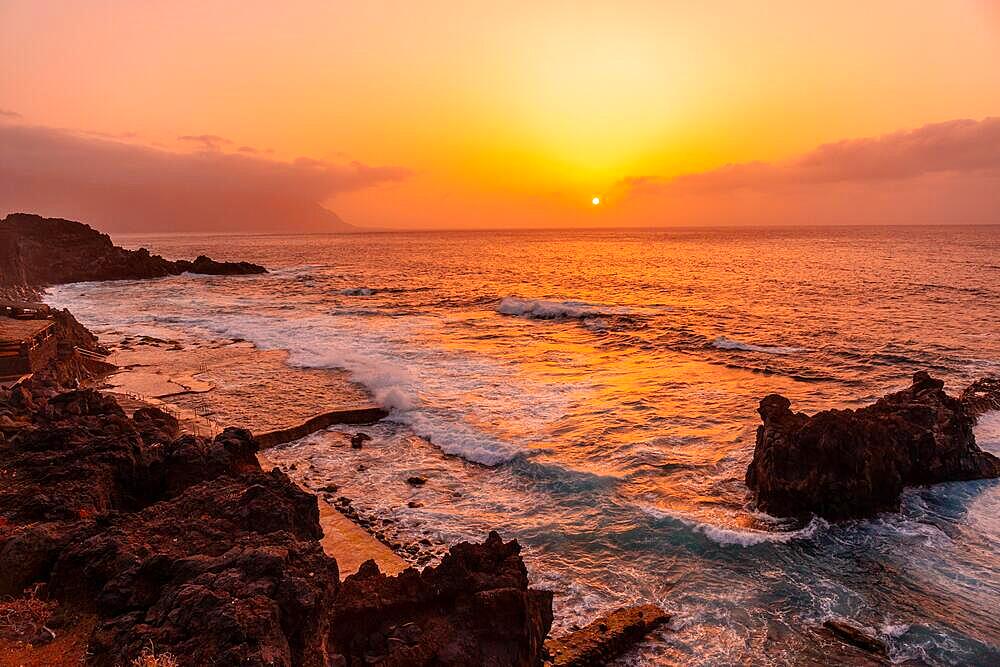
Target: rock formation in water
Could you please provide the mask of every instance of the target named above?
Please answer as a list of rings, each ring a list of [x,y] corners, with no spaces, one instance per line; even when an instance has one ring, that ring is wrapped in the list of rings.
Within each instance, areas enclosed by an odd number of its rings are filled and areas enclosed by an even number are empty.
[[[12,213],[0,222],[0,287],[8,288],[41,286],[86,281],[153,278],[189,272],[224,275],[253,274],[266,273],[265,267],[245,262],[216,262],[202,255],[193,261],[170,261],[145,249],[128,250],[115,246],[107,234],[103,234],[82,223],[56,218],[44,218],[34,214]]]
[[[437,567],[386,577],[371,564],[341,583],[336,561],[323,553],[317,501],[280,471],[263,472],[256,458],[257,444],[248,430],[229,428],[212,440],[178,433],[177,421],[155,408],[144,408],[129,417],[113,398],[88,389],[55,394],[29,384],[0,394],[0,595],[17,596],[30,587],[65,609],[97,617],[87,643],[86,663],[93,665],[129,664],[148,646],[173,655],[179,664],[304,665],[534,665],[540,662],[543,641],[552,621],[551,594],[530,589],[517,542],[503,542],[494,532],[484,544],[457,544]]]
[[[879,399],[874,405],[856,410],[827,410],[811,416],[791,411],[789,400],[775,393],[764,398],[758,410],[764,423],[758,427],[753,458],[747,470],[746,484],[754,493],[759,509],[779,516],[800,516],[814,514],[835,520],[871,516],[879,511],[897,511],[904,486],[999,477],[1000,459],[977,447],[972,428],[976,420],[966,403],[945,394],[942,382],[918,371],[909,388]]]
[[[607,664],[640,641],[649,633],[669,620],[669,616],[657,605],[642,605],[618,609],[595,620],[583,628],[546,642],[546,648],[549,658],[546,664],[552,667],[600,667]]]

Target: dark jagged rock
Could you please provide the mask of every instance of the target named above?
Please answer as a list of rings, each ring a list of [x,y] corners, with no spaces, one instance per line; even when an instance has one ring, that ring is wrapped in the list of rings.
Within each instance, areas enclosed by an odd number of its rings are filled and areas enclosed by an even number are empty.
[[[87,648],[87,664],[103,666],[129,664],[148,645],[175,656],[180,664],[233,664],[319,667],[381,663],[391,665],[537,665],[552,618],[552,593],[530,590],[517,542],[504,543],[494,532],[484,544],[457,544],[436,568],[387,578],[372,561],[341,585],[336,562],[321,550],[318,502],[279,470],[263,473],[256,459],[257,444],[248,430],[229,428],[213,440],[187,435],[173,438],[177,422],[161,411],[143,408],[130,419],[112,398],[89,389],[50,396],[23,389],[0,394],[0,408],[11,416],[0,450],[0,594],[16,594],[38,581],[53,600],[98,618]]]
[[[114,511],[133,511],[210,478],[261,470],[255,456],[256,445],[248,431],[227,428],[214,442],[186,436],[160,446],[148,446],[139,429],[110,396],[89,389],[64,393],[48,400],[38,397],[18,398],[29,414],[22,416],[0,451],[0,560],[25,563],[15,568],[0,567],[0,594],[18,592],[35,581],[75,532],[95,517]]]
[[[987,412],[994,410],[1000,410],[1000,377],[989,376],[977,380],[968,386],[962,393],[960,399],[965,406],[970,415],[977,419]]]
[[[549,641],[544,644],[550,660],[545,664],[555,667],[602,667],[642,639],[649,633],[669,620],[669,615],[654,604],[619,609],[601,617],[579,630]]]
[[[179,436],[180,428],[178,420],[171,415],[155,407],[143,407],[133,412],[132,419],[144,441],[148,443],[162,443],[171,442]]]
[[[873,654],[884,657],[888,655],[888,650],[886,644],[876,636],[853,624],[839,619],[830,619],[824,622],[823,626],[834,638]]]
[[[371,440],[371,436],[363,432],[359,432],[351,436],[350,443],[352,448],[356,449],[360,449],[363,447],[364,443]]]
[[[184,260],[179,260],[174,263],[179,272],[186,272],[210,275],[238,275],[257,274],[266,272],[263,267],[247,262],[220,262],[213,260],[206,256],[200,255],[192,262]]]
[[[217,262],[201,255],[194,261],[170,261],[143,248],[132,251],[115,246],[107,234],[103,234],[82,223],[58,218],[45,218],[34,214],[11,213],[0,224],[0,287],[40,286],[75,282],[154,278],[180,274],[187,271],[222,275],[257,274],[267,272],[263,267],[245,262]]]
[[[785,516],[818,515],[833,519],[871,516],[876,512],[897,510],[904,486],[1000,477],[1000,459],[979,449],[973,434],[974,419],[963,402],[945,394],[942,383],[919,371],[908,389],[880,398],[874,405],[856,410],[827,410],[811,416],[792,412],[787,398],[772,394],[763,399],[758,410],[764,423],[758,427],[753,459],[747,471],[746,484],[755,494],[758,507],[773,514]]]
[[[106,528],[64,550],[55,564],[49,586],[53,595],[85,606],[93,602],[100,619],[90,643],[91,665],[125,665],[149,643],[173,654],[181,664],[323,665],[323,638],[339,582],[336,562],[324,554],[317,540],[321,534],[315,498],[301,490],[278,470],[236,478],[220,478],[192,486],[173,499],[153,504],[138,513],[111,517]]]
[[[527,575],[516,541],[504,542],[494,531],[483,544],[463,543],[453,546],[438,566],[419,572],[411,568],[393,578],[380,573],[374,561],[366,561],[356,574],[344,579],[334,612],[329,639],[331,663],[351,666],[368,664],[397,665],[535,665],[540,662],[544,639],[552,623],[551,592],[529,589]]]

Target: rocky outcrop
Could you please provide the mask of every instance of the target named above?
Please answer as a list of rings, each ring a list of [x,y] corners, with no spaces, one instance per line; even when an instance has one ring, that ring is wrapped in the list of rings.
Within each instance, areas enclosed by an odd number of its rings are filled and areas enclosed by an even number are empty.
[[[92,665],[126,664],[146,646],[166,647],[185,664],[237,664],[322,665],[322,643],[314,638],[325,633],[329,608],[334,602],[338,582],[336,562],[324,554],[317,540],[321,536],[315,499],[298,488],[280,471],[204,481],[165,501],[155,503],[138,512],[109,517],[106,526],[64,548],[54,566],[49,583],[50,594],[85,607],[94,604],[100,620],[90,643]]]
[[[87,664],[105,666],[128,664],[148,646],[173,655],[179,664],[302,665],[538,665],[541,660],[542,644],[552,621],[551,593],[530,589],[517,542],[503,542],[494,532],[484,544],[457,544],[437,567],[387,577],[371,561],[356,575],[340,583],[336,561],[323,553],[317,501],[278,470],[263,473],[257,460],[257,443],[248,431],[230,427],[213,440],[181,434],[171,415],[146,407],[129,417],[112,398],[88,389],[53,395],[31,393],[30,386],[1,392],[0,449],[0,596],[40,586],[48,598],[96,619],[87,647]]]
[[[918,371],[908,389],[880,398],[874,405],[856,410],[827,410],[811,416],[791,411],[789,400],[775,393],[762,399],[759,409],[763,424],[758,427],[754,454],[746,475],[746,484],[754,493],[759,509],[781,516],[819,515],[833,520],[869,516],[880,511],[897,511],[903,487],[951,481],[1000,477],[1000,459],[979,449],[973,434],[974,417],[963,402],[945,394],[942,382]]]
[[[493,531],[484,544],[463,543],[453,546],[438,566],[420,571],[410,568],[394,578],[380,573],[374,561],[369,561],[343,582],[331,624],[329,647],[333,664],[352,665],[533,665],[539,662],[545,637],[552,623],[552,593],[528,589],[527,571],[519,555],[520,547],[516,541],[505,542]]]
[[[184,272],[211,275],[242,275],[266,273],[264,267],[244,261],[238,262],[219,262],[211,259],[201,254],[192,262],[184,260],[178,260],[173,264],[180,274]]]
[[[107,234],[103,234],[82,223],[56,218],[45,218],[33,214],[13,213],[0,222],[0,288],[9,289],[20,286],[39,286],[87,281],[156,278],[188,272],[227,275],[266,273],[265,267],[245,262],[217,262],[201,255],[194,261],[170,261],[145,249],[128,250],[115,246]]]
[[[884,642],[872,633],[850,622],[840,619],[833,618],[825,621],[822,627],[833,637],[838,640],[874,655],[884,657],[888,657],[888,648]]]
[[[545,664],[553,667],[600,667],[607,664],[644,638],[649,633],[669,620],[669,616],[660,608],[655,605],[643,605],[618,609],[595,620],[582,629],[574,631],[545,643],[549,659]]]

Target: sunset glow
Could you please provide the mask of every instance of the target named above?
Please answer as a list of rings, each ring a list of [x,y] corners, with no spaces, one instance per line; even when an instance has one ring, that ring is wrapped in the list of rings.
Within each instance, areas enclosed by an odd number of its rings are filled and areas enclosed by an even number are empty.
[[[1000,0],[506,0],[0,0],[0,665],[529,667],[604,664],[661,667],[902,664],[999,665],[1000,538]]]
[[[313,0],[279,10],[269,3],[183,2],[164,4],[117,2],[86,3],[9,0],[0,7],[0,55],[6,67],[0,90],[3,126],[58,129],[93,143],[116,141],[172,153],[212,152],[247,159],[283,162],[318,161],[343,168],[359,162],[380,174],[292,195],[319,203],[353,224],[398,227],[468,227],[760,223],[789,210],[806,221],[849,197],[856,222],[938,217],[940,212],[872,192],[864,178],[781,193],[770,187],[711,193],[655,194],[643,185],[746,163],[792,161],[829,142],[875,137],[957,119],[981,120],[1000,114],[1000,12],[988,0],[912,3],[899,0],[825,7],[786,0],[769,4],[766,13],[754,2],[521,3],[494,7],[461,3],[332,3]],[[966,201],[967,217],[982,218],[982,195],[993,184],[972,179],[898,182],[892,190],[919,193],[932,186],[950,200]],[[19,197],[0,186],[3,207],[74,213],[21,187]],[[615,195],[615,208],[599,219],[581,217],[580,205],[596,190]],[[76,212],[110,219],[96,202]]]

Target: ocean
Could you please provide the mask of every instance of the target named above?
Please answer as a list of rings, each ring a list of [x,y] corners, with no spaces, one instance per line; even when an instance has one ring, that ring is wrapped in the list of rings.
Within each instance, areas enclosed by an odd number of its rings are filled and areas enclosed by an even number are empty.
[[[623,603],[656,602],[673,614],[670,624],[627,658],[629,664],[820,664],[838,661],[814,630],[827,618],[845,618],[871,629],[887,641],[894,663],[1000,665],[1000,482],[954,483],[906,491],[900,513],[838,524],[788,521],[755,512],[743,480],[754,447],[758,401],[770,392],[786,395],[798,412],[861,406],[907,385],[913,371],[928,370],[956,394],[971,380],[1000,370],[1000,227],[824,228],[494,231],[275,236],[160,235],[114,237],[125,247],[144,246],[169,258],[210,257],[262,263],[271,273],[244,277],[177,276],[156,280],[67,285],[50,290],[48,298],[101,334],[172,330],[183,345],[242,339],[264,350],[287,350],[289,366],[344,374],[392,412],[387,420],[365,429],[374,439],[362,451],[342,447],[336,433],[322,432],[271,451],[269,456],[315,490],[335,482],[359,512],[383,518],[382,528],[398,543],[446,545],[462,539],[482,539],[491,528],[520,542],[534,584],[555,591],[556,630],[566,630]],[[252,390],[263,399],[260,417],[316,402],[311,382],[291,387],[270,371],[253,378]],[[975,430],[980,446],[1000,455],[1000,413],[987,413]],[[414,474],[429,480],[417,489],[401,481]]]

